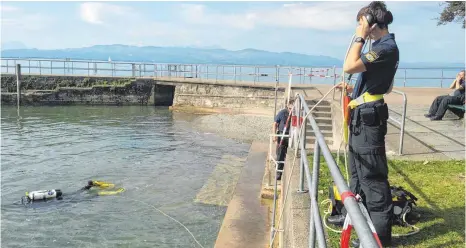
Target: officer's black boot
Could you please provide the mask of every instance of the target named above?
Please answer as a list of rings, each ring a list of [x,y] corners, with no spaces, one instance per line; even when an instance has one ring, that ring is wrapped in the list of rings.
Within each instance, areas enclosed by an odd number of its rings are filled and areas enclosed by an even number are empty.
[[[327,218],[327,222],[331,224],[339,226],[343,226],[344,224],[345,218],[346,216],[342,214],[343,215],[338,215],[330,216]]]

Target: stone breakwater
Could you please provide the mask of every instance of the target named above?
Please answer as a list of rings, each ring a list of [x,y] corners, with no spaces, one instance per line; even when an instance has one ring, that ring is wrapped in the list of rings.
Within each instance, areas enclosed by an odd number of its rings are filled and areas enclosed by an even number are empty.
[[[43,76],[23,76],[21,82],[21,102],[25,105],[38,105],[57,104],[61,105],[72,104],[103,105],[101,104],[112,105],[146,105],[151,102],[152,85],[150,81],[146,80],[135,80],[119,78],[98,78],[57,76],[51,77]],[[16,104],[17,95],[16,90],[16,78],[13,76],[2,76],[1,84],[2,94],[2,104]]]
[[[203,81],[179,78],[137,78],[121,77],[67,76],[33,75],[23,75],[21,81],[21,105],[63,105],[74,104],[97,105],[133,105],[172,106],[173,110],[184,111],[200,110],[211,112],[248,113],[268,113],[274,109],[275,103],[275,95],[282,100],[284,95],[284,89],[280,88],[276,91],[272,84],[239,84],[228,82]],[[11,105],[16,105],[16,76],[9,74],[4,74],[1,81],[2,99],[2,104]]]

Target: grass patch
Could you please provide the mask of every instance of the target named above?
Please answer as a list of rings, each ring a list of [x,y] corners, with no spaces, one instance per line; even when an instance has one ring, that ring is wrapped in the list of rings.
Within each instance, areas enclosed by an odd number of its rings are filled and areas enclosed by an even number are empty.
[[[421,229],[419,233],[406,237],[393,237],[393,245],[397,247],[414,247],[419,248],[448,247],[464,247],[465,239],[465,161],[432,161],[424,165],[422,161],[389,160],[388,164],[389,168],[389,181],[391,185],[401,186],[415,195],[418,199],[415,211],[421,214],[421,220],[415,225]],[[319,202],[328,198],[328,186],[333,183],[330,173],[323,157],[321,157],[321,162],[319,182]],[[340,234],[326,229],[329,247],[339,247]],[[393,226],[393,234],[406,233],[411,230],[405,227]],[[346,170],[344,165],[344,161],[340,157],[340,170],[346,180]],[[321,216],[323,216],[323,207],[321,204]],[[312,162],[312,154],[308,159]],[[330,225],[334,229],[341,229]]]

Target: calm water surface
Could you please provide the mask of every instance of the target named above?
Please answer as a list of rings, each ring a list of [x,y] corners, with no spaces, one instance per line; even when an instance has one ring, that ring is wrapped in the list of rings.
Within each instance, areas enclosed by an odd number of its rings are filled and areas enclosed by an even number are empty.
[[[222,138],[213,134],[200,133],[193,130],[188,120],[193,116],[172,113],[165,108],[143,107],[108,107],[67,106],[63,107],[22,107],[18,113],[16,107],[2,107],[1,120],[1,247],[199,247],[184,228],[155,209],[156,207],[184,224],[204,247],[213,247],[225,212],[225,207],[193,203],[194,199],[224,154],[242,157],[247,156],[249,145]],[[127,189],[122,195],[93,197],[83,194],[66,197],[61,201],[53,201],[43,204],[25,206],[20,204],[20,198],[28,191],[47,189],[60,189],[66,194],[70,194],[82,187],[90,179],[110,181]]]

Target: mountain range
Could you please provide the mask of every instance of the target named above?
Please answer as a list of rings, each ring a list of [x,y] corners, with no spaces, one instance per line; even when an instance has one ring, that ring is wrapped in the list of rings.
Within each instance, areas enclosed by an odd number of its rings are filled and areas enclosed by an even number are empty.
[[[2,49],[1,54],[2,57],[24,58],[78,59],[87,60],[102,60],[106,61],[110,59],[114,61],[142,62],[163,63],[198,64],[266,65],[297,66],[306,66],[310,67],[325,66],[333,66],[342,67],[343,60],[328,56],[320,56],[286,52],[275,52],[253,49],[246,49],[235,51],[214,47],[209,48],[189,47],[165,47],[117,45],[97,45],[89,47],[46,50],[40,49],[19,47],[14,49]],[[399,67],[464,67],[464,63],[405,63],[401,62]]]

